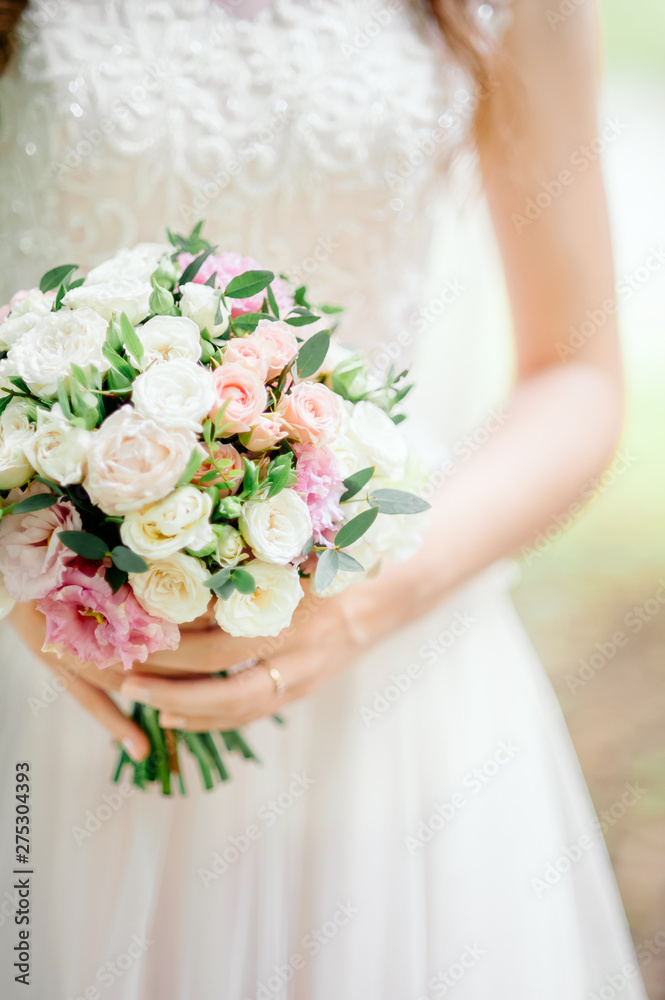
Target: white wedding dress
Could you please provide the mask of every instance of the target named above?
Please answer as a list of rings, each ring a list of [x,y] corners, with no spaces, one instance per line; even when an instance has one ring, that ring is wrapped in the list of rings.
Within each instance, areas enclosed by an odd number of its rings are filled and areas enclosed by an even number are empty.
[[[2,809],[6,832],[13,823],[14,761],[30,760],[33,779],[33,996],[43,1000],[286,1000],[421,1000],[454,994],[456,1000],[646,1000],[612,870],[558,705],[506,594],[511,572],[495,565],[431,613],[386,640],[318,693],[287,708],[284,728],[267,719],[248,727],[247,736],[263,764],[232,759],[233,781],[206,794],[190,769],[188,798],[163,799],[155,790],[125,796],[109,784],[115,752],[106,733],[71,700],[5,624],[0,631],[2,674]],[[403,0],[281,0],[243,20],[241,6],[205,0],[53,0],[30,6],[19,64],[0,84],[1,302],[61,261],[90,266],[124,245],[161,238],[166,224],[182,232],[204,217],[206,236],[310,285],[313,300],[345,304],[341,340],[368,347],[377,366],[408,360],[423,284],[446,158],[470,122],[469,82],[452,63],[428,14]],[[457,344],[420,364],[422,408],[444,447],[482,414],[490,355],[483,345],[480,303],[488,289],[479,258],[473,255],[462,281],[462,238],[450,272],[466,291],[456,306]],[[26,995],[13,980],[13,851],[5,838],[0,869],[0,936],[4,997]],[[506,13],[483,3],[477,14],[495,32]]]

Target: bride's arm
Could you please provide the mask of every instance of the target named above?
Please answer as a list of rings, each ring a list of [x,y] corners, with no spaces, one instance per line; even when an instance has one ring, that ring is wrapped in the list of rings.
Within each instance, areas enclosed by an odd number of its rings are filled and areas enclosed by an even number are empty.
[[[270,644],[269,658],[289,687],[279,698],[266,671],[256,667],[227,680],[200,677],[191,681],[159,678],[145,671],[172,669],[212,672],[243,660],[267,643],[233,640],[218,631],[185,634],[178,651],[155,654],[144,668],[133,671],[126,693],[163,710],[163,724],[195,729],[229,728],[277,711],[284,703],[308,694],[374,642],[436,606],[451,591],[498,558],[513,552],[573,502],[610,459],[621,426],[622,390],[617,328],[610,307],[614,298],[613,271],[602,175],[593,144],[597,131],[598,28],[592,3],[583,4],[554,31],[546,18],[548,0],[515,0],[515,20],[505,44],[522,80],[519,123],[508,147],[481,149],[484,179],[509,285],[516,334],[517,382],[509,404],[510,417],[476,456],[443,485],[434,499],[432,525],[421,554],[409,563],[386,568],[380,576],[325,601],[307,598],[297,610],[292,628]],[[568,345],[571,327],[579,330],[589,311],[603,310],[604,322],[562,362],[559,345]],[[560,192],[534,221],[524,221],[526,204],[554,182],[560,184]],[[499,81],[498,95],[509,91],[508,78]]]

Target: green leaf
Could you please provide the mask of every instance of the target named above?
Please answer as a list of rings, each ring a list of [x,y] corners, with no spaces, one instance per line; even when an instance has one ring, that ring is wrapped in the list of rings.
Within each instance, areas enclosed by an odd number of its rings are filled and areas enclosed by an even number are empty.
[[[259,473],[259,467],[247,458],[243,456],[244,466],[243,488],[242,493],[250,497],[256,490],[258,485]]]
[[[297,355],[297,370],[300,378],[305,378],[316,373],[323,363],[325,359],[330,343],[330,332],[326,330],[317,333],[308,340],[303,343]]]
[[[45,293],[54,289],[64,282],[69,275],[74,271],[78,269],[78,265],[72,264],[66,264],[54,268],[45,273],[40,282],[39,287],[41,292]]]
[[[251,297],[266,288],[273,281],[275,276],[273,272],[264,270],[250,270],[233,278],[227,286],[224,292],[225,296],[242,299]]]
[[[84,388],[89,388],[89,381],[86,372],[78,365],[74,363],[71,363],[70,367],[72,374],[79,384]]]
[[[55,493],[59,496],[63,496],[64,492],[58,485],[58,484],[46,478],[39,475],[35,475],[34,480],[41,483],[49,488],[51,492]]]
[[[214,247],[207,247],[204,251],[187,265],[179,279],[178,283],[180,287],[193,280],[196,275],[207,258],[213,251]]]
[[[292,315],[286,318],[286,322],[291,325],[298,327],[308,325],[316,322],[322,318],[320,316],[313,314],[302,314],[300,315]]]
[[[30,389],[25,381],[19,376],[10,375],[8,378],[9,382],[17,388],[21,392],[27,395],[31,395]]]
[[[406,419],[406,414],[398,414],[390,417],[396,426]]]
[[[207,286],[214,288],[217,276],[217,272],[215,272],[203,283]]]
[[[231,568],[223,568],[212,575],[204,581],[204,585],[211,588],[211,589],[222,585],[230,578],[231,572]]]
[[[271,285],[268,285],[267,290],[267,296],[271,311],[278,320],[280,315],[278,305],[273,292]]]
[[[105,569],[105,578],[111,587],[113,592],[116,593],[124,584],[127,580],[127,573],[115,565],[113,565]]]
[[[140,362],[144,354],[144,349],[140,340],[135,331],[134,327],[124,311],[120,318],[120,333],[124,344],[127,350],[137,362]]]
[[[378,508],[381,513],[393,515],[404,514],[414,514],[422,512],[430,508],[430,504],[418,495],[405,491],[389,488],[375,490],[368,501],[372,507]]]
[[[245,332],[253,332],[260,321],[263,320],[274,321],[274,318],[264,313],[247,313],[237,317],[232,321],[234,330],[239,330]]]
[[[107,385],[110,391],[115,392],[125,392],[131,390],[132,383],[132,379],[127,377],[114,369],[111,369],[107,374]]]
[[[319,556],[315,574],[315,585],[318,593],[322,593],[333,581],[339,569],[339,554],[335,548],[326,548]]]
[[[66,547],[70,549],[83,558],[96,561],[105,558],[108,552],[108,546],[104,540],[93,534],[83,531],[59,531],[58,536]]]
[[[187,485],[191,480],[205,459],[205,456],[200,448],[197,445],[193,450],[184,472],[176,484],[178,487]]]
[[[19,501],[14,508],[14,513],[19,514],[23,514],[47,508],[53,505],[58,501],[58,497],[50,494],[36,494]]]
[[[107,341],[102,346],[102,352],[104,356],[110,363],[116,371],[120,373],[131,384],[135,375],[135,371],[127,360],[123,358],[111,347]]]
[[[335,306],[324,304],[318,307],[322,313],[327,314],[336,314],[344,312],[344,308],[340,306]]]
[[[140,556],[127,547],[121,545],[117,545],[111,551],[111,557],[114,564],[119,569],[127,573],[142,573],[148,570],[148,563]]]
[[[360,562],[344,551],[338,551],[339,559],[339,570],[346,572],[365,572],[364,568]]]
[[[240,593],[247,594],[253,594],[256,589],[256,583],[254,577],[246,569],[238,568],[232,570],[230,578],[236,588]]]
[[[339,548],[343,548],[352,544],[360,538],[369,528],[374,522],[379,513],[379,507],[372,507],[363,511],[342,526],[337,533],[335,540],[335,545]]]
[[[106,338],[106,343],[110,346],[112,350],[119,354],[123,347],[122,340],[120,333],[120,325],[116,315],[114,313],[107,329]]]
[[[2,415],[14,397],[10,394],[6,395],[0,396],[0,415]]]
[[[374,474],[376,468],[372,466],[358,471],[345,479],[342,484],[347,488],[340,498],[340,502],[348,500],[354,496],[367,484]]]

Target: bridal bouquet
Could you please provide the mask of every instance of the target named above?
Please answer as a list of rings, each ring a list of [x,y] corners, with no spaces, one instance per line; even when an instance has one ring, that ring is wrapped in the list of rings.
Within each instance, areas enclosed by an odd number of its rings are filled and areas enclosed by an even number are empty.
[[[16,294],[0,314],[0,576],[4,579],[3,608],[33,599],[46,619],[45,651],[72,655],[103,668],[120,662],[127,668],[157,651],[179,646],[179,625],[205,614],[212,600],[218,626],[232,636],[275,636],[288,626],[304,593],[301,578],[312,575],[314,592],[325,597],[378,570],[381,558],[406,559],[419,547],[420,513],[429,505],[409,490],[421,485],[421,472],[400,430],[394,409],[408,392],[404,371],[377,382],[363,358],[330,341],[337,307],[311,307],[304,287],[292,290],[286,281],[236,253],[219,252],[201,237],[201,223],[186,237],[168,232],[170,244],[140,244],[75,279],[76,265],[62,265],[45,274],[38,288]],[[197,759],[206,788],[229,777],[219,747],[253,756],[239,731],[199,734],[161,729],[156,710],[137,703],[132,716],[148,735],[153,750],[147,760],[136,764],[122,750],[114,778],[129,764],[138,787],[157,780],[168,795],[174,773],[184,791],[177,753],[183,743]]]

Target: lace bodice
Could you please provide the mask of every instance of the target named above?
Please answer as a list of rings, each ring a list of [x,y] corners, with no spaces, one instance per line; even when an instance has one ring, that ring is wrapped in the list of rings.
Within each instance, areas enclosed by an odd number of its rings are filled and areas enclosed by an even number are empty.
[[[22,24],[23,44],[17,67],[1,82],[2,301],[57,262],[76,262],[87,268],[123,245],[163,238],[165,224],[183,232],[205,217],[205,234],[228,249],[244,252],[310,286],[314,298],[346,305],[345,339],[365,344],[401,330],[418,296],[443,161],[467,128],[474,108],[469,81],[451,61],[428,9],[402,0],[278,0],[248,21],[215,0],[55,0],[31,7]],[[494,9],[484,3],[473,13],[489,24]]]

